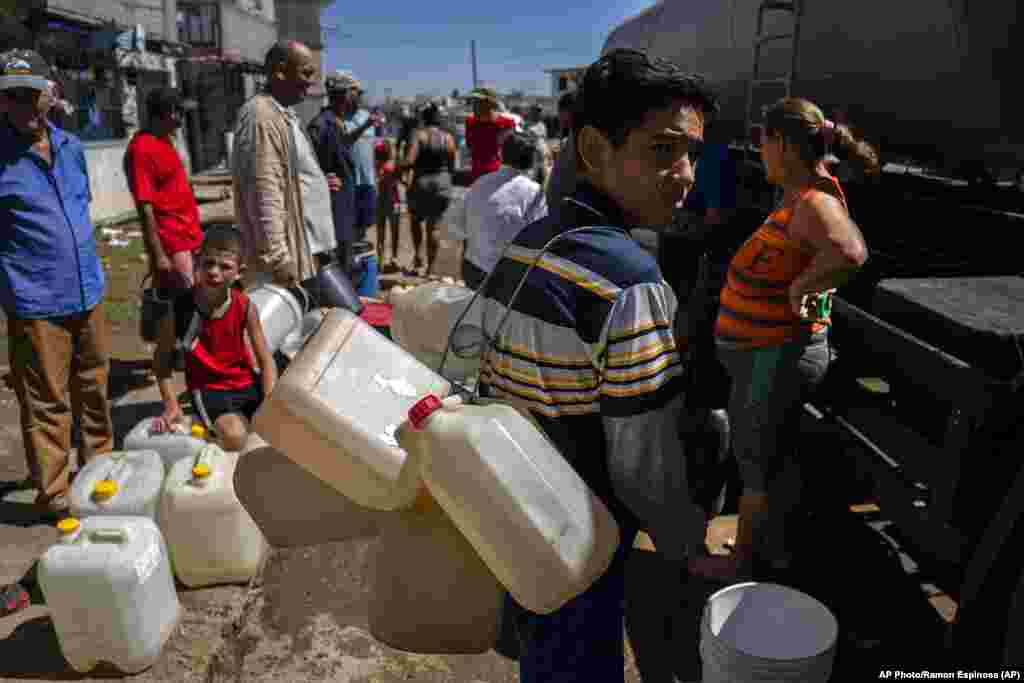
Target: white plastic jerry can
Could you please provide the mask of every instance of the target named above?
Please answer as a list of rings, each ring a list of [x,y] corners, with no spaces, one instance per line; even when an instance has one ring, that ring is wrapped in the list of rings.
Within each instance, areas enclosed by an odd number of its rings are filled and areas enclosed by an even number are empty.
[[[391,335],[395,342],[429,367],[437,369],[448,345],[452,330],[461,317],[460,332],[452,339],[453,349],[445,358],[444,376],[461,380],[479,373],[482,348],[473,346],[483,342],[482,298],[477,298],[471,310],[466,311],[474,296],[474,291],[465,287],[435,283],[426,283],[403,292],[394,292],[391,297],[393,312],[391,326]],[[463,344],[470,344],[469,348],[462,349]]]
[[[58,525],[60,540],[43,554],[38,567],[38,579],[52,618],[61,650],[71,667],[81,673],[91,671],[99,662],[107,662],[126,673],[136,673],[153,665],[179,621],[180,608],[163,539],[154,522],[146,517],[109,517],[62,520]]]
[[[165,470],[169,470],[173,464],[179,460],[196,456],[206,444],[206,429],[200,424],[191,424],[179,423],[168,433],[154,433],[153,428],[154,422],[159,418],[147,418],[136,425],[124,439],[124,450],[129,451],[151,450],[157,452],[164,462]]]
[[[286,370],[254,418],[254,430],[281,453],[360,506],[380,510],[398,510],[413,504],[420,486],[418,468],[408,462],[407,452],[399,446],[394,434],[418,398],[428,393],[445,396],[450,392],[450,384],[348,310],[331,308],[319,329]]]
[[[166,540],[175,574],[185,586],[196,587],[225,583],[247,582],[256,574],[266,553],[267,546],[263,534],[236,497],[233,480],[239,454],[226,453],[214,444],[208,444],[197,457],[176,462],[167,476],[160,501],[158,520]]]
[[[155,451],[115,451],[93,457],[75,478],[70,491],[70,511],[72,516],[82,518],[98,515],[133,516],[143,516],[155,521],[157,505],[165,471],[162,459]]]
[[[466,405],[457,396],[442,400],[428,395],[409,411],[409,422],[412,429],[422,430],[426,444],[416,459],[430,492],[494,574],[522,606],[536,613],[550,613],[589,587],[607,570],[619,543],[619,529],[604,503],[592,492],[537,426],[513,407],[497,403],[486,405]],[[404,426],[398,435],[405,443]]]
[[[379,525],[380,533],[373,561],[373,583],[368,615],[370,633],[378,640],[400,650],[424,654],[479,654],[492,649],[497,641],[505,590],[471,545],[424,488],[412,507],[381,518]]]

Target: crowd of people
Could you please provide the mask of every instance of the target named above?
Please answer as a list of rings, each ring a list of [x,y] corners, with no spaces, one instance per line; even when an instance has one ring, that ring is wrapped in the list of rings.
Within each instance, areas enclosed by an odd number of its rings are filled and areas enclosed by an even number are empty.
[[[161,325],[156,361],[168,424],[181,414],[169,381],[174,348],[184,348],[187,381],[227,446],[238,446],[258,402],[273,390],[276,375],[255,310],[236,283],[296,286],[334,260],[351,273],[353,246],[375,222],[382,259],[389,226],[393,268],[398,254],[397,186],[406,184],[416,258],[411,268],[433,271],[442,221],[455,239],[464,239],[463,276],[469,287],[481,288],[490,343],[483,355],[481,394],[527,404],[545,433],[615,516],[623,534],[614,562],[593,586],[551,614],[533,614],[508,598],[505,613],[520,642],[520,678],[524,683],[623,680],[624,563],[638,531],[646,531],[680,583],[693,576],[725,582],[764,577],[786,568],[787,479],[798,475],[795,420],[803,398],[828,370],[829,296],[852,278],[867,259],[867,247],[826,160],[831,153],[873,172],[878,154],[806,99],[781,99],[765,116],[761,153],[768,181],[782,190],[779,204],[732,257],[712,330],[718,360],[726,369],[734,451],[743,482],[735,551],[731,556],[710,556],[704,540],[711,513],[693,498],[684,455],[685,369],[693,356],[677,321],[682,305],[652,256],[631,237],[631,230],[669,226],[701,177],[696,161],[719,102],[706,80],[641,51],[616,49],[587,68],[579,90],[558,102],[565,135],[553,172],[537,178],[539,112],[524,112],[522,125],[500,112],[495,91],[476,88],[465,135],[473,156],[470,184],[463,200],[451,201],[456,142],[440,125],[437,107],[427,107],[401,149],[374,145],[366,133],[381,120],[360,107],[361,84],[349,73],[328,76],[329,106],[305,129],[293,110],[319,78],[311,50],[294,42],[274,46],[266,56],[267,88],[239,111],[232,166],[238,227],[200,230],[194,197],[170,140],[184,106],[175,92],[162,90],[150,96],[150,125],[130,142],[125,163],[157,285],[174,304]],[[17,50],[0,56],[0,299],[7,314],[12,366],[31,481],[39,491],[37,503],[55,512],[66,509],[73,415],[82,425],[81,463],[113,447],[106,383],[110,341],[102,303],[105,282],[89,217],[88,171],[81,143],[49,122],[48,66],[34,53]],[[725,190],[707,181],[704,211],[716,209]]]

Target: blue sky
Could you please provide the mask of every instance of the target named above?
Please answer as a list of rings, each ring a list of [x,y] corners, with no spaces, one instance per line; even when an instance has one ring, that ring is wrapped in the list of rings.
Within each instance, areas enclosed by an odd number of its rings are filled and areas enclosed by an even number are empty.
[[[623,20],[654,4],[655,0],[516,0],[408,0],[365,2],[338,0],[324,11],[322,19],[326,32],[325,70],[350,69],[361,80],[370,99],[426,93],[449,94],[454,88],[466,93],[472,86],[470,39],[477,40],[478,79],[503,91],[518,89],[528,93],[550,94],[550,81],[543,69],[590,64],[597,56],[610,30]]]

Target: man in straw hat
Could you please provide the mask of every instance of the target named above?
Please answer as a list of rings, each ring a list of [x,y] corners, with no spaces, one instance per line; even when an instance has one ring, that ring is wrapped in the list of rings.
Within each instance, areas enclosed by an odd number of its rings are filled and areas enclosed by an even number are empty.
[[[22,431],[30,482],[38,491],[35,502],[45,511],[60,513],[68,508],[67,494],[72,474],[71,448],[73,415],[79,417],[82,440],[80,463],[113,448],[113,433],[107,392],[110,339],[102,303],[106,281],[89,214],[91,195],[84,150],[79,139],[54,126],[47,118],[53,103],[49,65],[36,52],[13,49],[0,54],[0,187],[5,201],[0,201],[0,303],[7,318],[12,380],[20,407]]]
[[[340,179],[340,187],[332,192],[331,199],[338,260],[347,273],[351,273],[353,262],[353,245],[358,239],[358,222],[360,218],[357,208],[358,164],[353,143],[376,121],[373,117],[368,117],[364,125],[354,131],[346,131],[352,91],[361,87],[347,72],[338,71],[327,76],[325,82],[329,103],[308,126],[309,135],[314,145],[321,166],[325,172]],[[367,221],[364,210],[363,221]]]
[[[374,150],[375,137],[371,129],[383,123],[383,118],[362,108],[363,87],[359,80],[348,71],[337,71],[326,78],[326,87],[333,101],[340,104],[338,121],[342,132],[341,142],[349,147],[354,165],[355,215],[354,220],[355,236],[357,240],[364,240],[368,228],[375,223],[377,203],[377,185]]]

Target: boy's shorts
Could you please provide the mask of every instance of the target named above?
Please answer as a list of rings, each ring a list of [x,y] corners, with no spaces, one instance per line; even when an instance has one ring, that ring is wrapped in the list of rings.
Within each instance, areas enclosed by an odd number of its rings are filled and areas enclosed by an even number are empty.
[[[220,416],[231,413],[241,415],[251,422],[253,416],[263,401],[262,386],[257,382],[245,389],[231,390],[201,389],[193,391],[193,397],[201,403],[197,408],[200,415],[207,419],[211,427]]]

